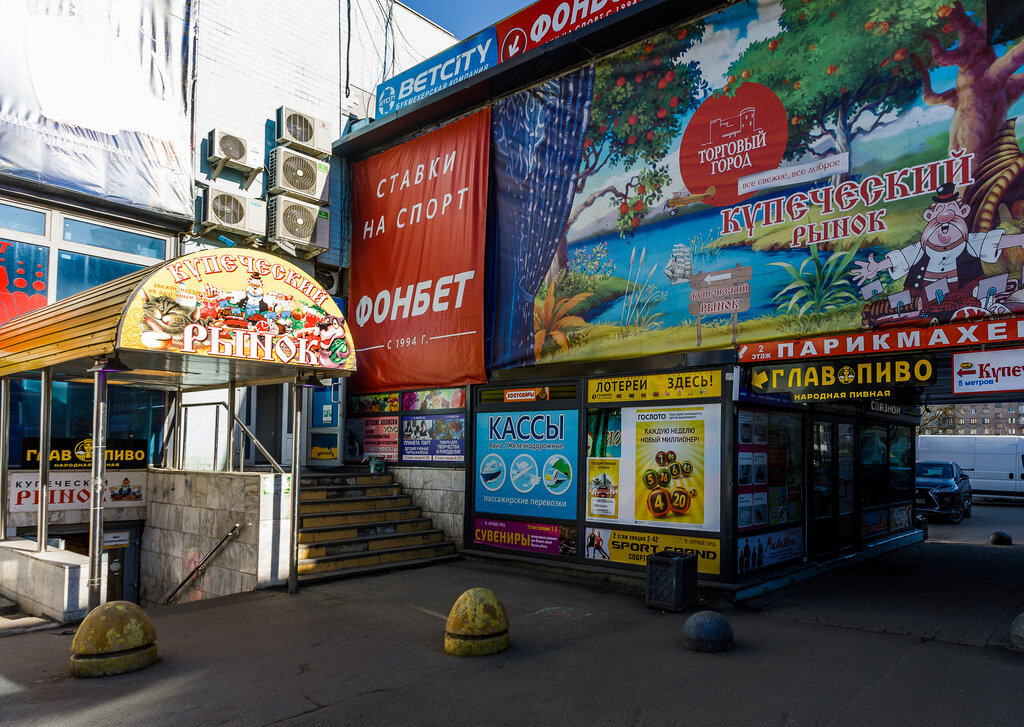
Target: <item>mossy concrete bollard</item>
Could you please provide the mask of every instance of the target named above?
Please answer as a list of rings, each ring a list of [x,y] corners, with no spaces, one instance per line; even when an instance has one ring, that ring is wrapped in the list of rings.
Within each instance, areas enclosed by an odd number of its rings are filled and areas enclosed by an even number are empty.
[[[1009,636],[1010,643],[1015,649],[1024,650],[1024,613],[1018,615],[1012,623]]]
[[[451,610],[447,620],[444,646],[446,653],[457,656],[479,656],[497,653],[508,648],[510,644],[507,613],[501,601],[489,589],[477,587],[467,590],[457,599]]]
[[[157,662],[156,631],[151,621],[137,604],[126,601],[112,601],[101,605],[88,614],[77,629],[72,643],[71,672],[73,677],[86,678],[109,676],[139,670]]]
[[[683,628],[682,646],[693,651],[704,652],[719,652],[730,648],[733,643],[733,631],[731,625],[723,616],[713,611],[700,611],[688,618]]]
[[[993,532],[992,532],[989,538],[989,543],[993,545],[1012,545],[1012,538],[1010,534],[1002,530],[998,530]]]

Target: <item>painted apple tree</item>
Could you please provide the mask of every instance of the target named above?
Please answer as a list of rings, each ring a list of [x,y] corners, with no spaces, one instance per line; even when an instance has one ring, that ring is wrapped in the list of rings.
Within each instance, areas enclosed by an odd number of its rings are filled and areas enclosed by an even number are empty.
[[[790,128],[785,158],[794,159],[809,155],[819,157],[848,152],[854,139],[877,128],[920,98],[922,84],[919,72],[910,61],[908,48],[891,49],[890,27],[876,22],[866,34],[846,32],[850,27],[863,25],[863,3],[795,0],[783,0],[779,33],[773,37],[752,43],[730,67],[724,92],[729,93],[746,81],[757,82],[773,90],[786,107]]]
[[[661,201],[670,178],[667,165],[662,164],[681,128],[683,114],[697,107],[708,89],[696,62],[683,60],[684,54],[701,39],[704,31],[703,23],[693,23],[682,27],[670,29],[600,61],[595,68],[594,93],[576,188],[577,195],[582,194],[589,180],[609,166],[621,167],[635,172],[625,184],[610,184],[589,194],[575,206],[567,221],[566,230],[570,229],[582,212],[605,198],[617,211],[616,227],[623,236],[632,233],[654,205]]]

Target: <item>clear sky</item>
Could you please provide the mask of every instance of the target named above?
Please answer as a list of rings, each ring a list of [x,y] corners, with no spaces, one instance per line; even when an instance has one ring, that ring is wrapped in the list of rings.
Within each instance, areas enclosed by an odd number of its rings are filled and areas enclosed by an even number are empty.
[[[532,4],[533,0],[399,0],[404,4],[450,31],[460,40],[464,39]]]

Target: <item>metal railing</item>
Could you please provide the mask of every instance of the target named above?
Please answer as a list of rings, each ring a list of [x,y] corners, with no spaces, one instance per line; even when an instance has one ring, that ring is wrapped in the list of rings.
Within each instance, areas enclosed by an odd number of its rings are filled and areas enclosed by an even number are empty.
[[[228,411],[233,426],[236,424],[268,462],[274,470],[280,474],[287,474],[286,470],[277,462],[247,426],[228,406],[224,401],[200,402],[177,404],[175,408],[176,412],[182,412],[180,416],[176,413],[174,421],[174,426],[169,428],[163,443],[163,452],[167,452],[168,443],[173,432],[180,432],[180,437],[175,438],[174,466],[179,469],[185,454],[184,448],[187,442],[187,420],[182,410],[192,408],[212,406],[221,407]],[[219,413],[218,408],[214,425],[214,437],[213,448],[215,460],[219,445],[220,434]],[[234,471],[233,436],[228,435],[229,449],[227,453],[227,471]],[[244,471],[244,458],[240,457],[239,464],[239,471]]]
[[[189,573],[166,598],[162,601],[161,606],[169,605],[181,590],[192,580],[197,578],[204,573],[208,563],[226,542],[230,538],[238,534],[242,527],[240,523],[235,523],[233,526],[211,550]]]

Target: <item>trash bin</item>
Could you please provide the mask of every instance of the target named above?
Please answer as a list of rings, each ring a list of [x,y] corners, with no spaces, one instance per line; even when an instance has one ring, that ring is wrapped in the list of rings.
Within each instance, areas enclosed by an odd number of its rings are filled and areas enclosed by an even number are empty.
[[[677,550],[667,549],[647,557],[647,581],[646,602],[649,607],[672,611],[682,611],[697,604],[697,565],[698,559],[696,555]]]

